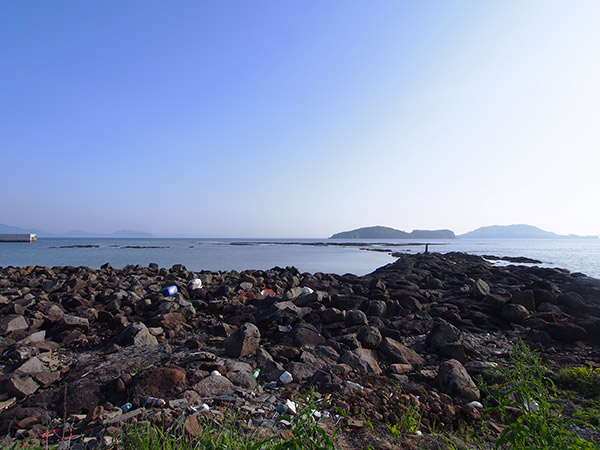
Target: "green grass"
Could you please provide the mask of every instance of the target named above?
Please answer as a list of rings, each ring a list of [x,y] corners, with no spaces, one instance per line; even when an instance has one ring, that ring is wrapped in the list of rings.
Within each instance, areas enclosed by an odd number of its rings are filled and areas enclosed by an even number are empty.
[[[591,365],[588,367],[578,367],[564,368],[559,371],[556,377],[557,383],[566,388],[567,388],[587,397],[592,397],[600,395],[600,368],[594,369]]]
[[[510,448],[528,450],[596,449],[597,446],[576,436],[568,428],[576,421],[566,421],[562,416],[562,409],[556,399],[556,389],[553,381],[546,376],[547,370],[541,362],[541,357],[520,340],[515,347],[509,360],[499,366],[499,372],[505,382],[499,386],[483,386],[489,393],[488,404],[494,404],[494,406],[486,408],[486,412],[494,414],[507,426],[496,441],[496,448]],[[515,418],[505,407],[519,408],[523,414]]]
[[[199,435],[195,437],[190,436],[181,426],[169,432],[165,432],[161,427],[147,425],[141,428],[130,426],[125,429],[119,447],[125,450],[174,450],[178,449],[193,450],[337,450],[334,442],[335,432],[330,435],[319,425],[318,420],[314,417],[315,405],[312,395],[308,395],[306,404],[293,416],[285,416],[281,418],[290,421],[293,437],[286,439],[278,435],[267,437],[260,436],[255,432],[245,432],[234,418],[225,419],[219,424],[206,417],[200,417],[199,422]]]

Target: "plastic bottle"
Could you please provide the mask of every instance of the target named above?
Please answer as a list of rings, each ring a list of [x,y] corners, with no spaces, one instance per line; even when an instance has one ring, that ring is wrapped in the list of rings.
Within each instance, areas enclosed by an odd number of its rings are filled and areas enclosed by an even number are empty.
[[[161,290],[161,294],[164,296],[171,296],[177,293],[178,291],[177,287],[175,285],[171,285],[171,286],[166,287]]]

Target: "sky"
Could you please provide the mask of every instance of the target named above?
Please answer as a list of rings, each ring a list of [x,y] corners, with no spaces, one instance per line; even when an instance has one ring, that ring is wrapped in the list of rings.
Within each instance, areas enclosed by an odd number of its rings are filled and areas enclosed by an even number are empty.
[[[0,2],[0,223],[60,233],[75,229],[104,233],[127,228],[163,236],[216,237],[322,237],[363,226],[382,225],[402,229],[450,229],[460,234],[484,225],[526,223],[562,234],[600,235],[600,180],[600,1],[587,1],[352,1],[177,1],[36,2]]]

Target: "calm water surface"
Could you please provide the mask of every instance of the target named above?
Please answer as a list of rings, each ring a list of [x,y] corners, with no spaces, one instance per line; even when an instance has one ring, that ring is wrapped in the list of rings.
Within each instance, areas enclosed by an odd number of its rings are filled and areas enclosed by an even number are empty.
[[[228,270],[267,269],[277,266],[295,266],[302,272],[317,272],[366,274],[394,260],[387,252],[366,251],[356,247],[305,245],[313,243],[350,242],[355,243],[364,241],[324,240],[315,239],[293,240],[161,239],[116,239],[88,238],[82,239],[40,238],[37,243],[0,243],[0,266],[20,266],[33,265],[56,266],[77,266],[82,265],[97,268],[107,262],[117,267],[133,264],[146,265],[152,262],[162,267],[170,267],[175,264],[184,264],[189,270]],[[543,267],[558,267],[600,278],[600,240],[479,240],[457,239],[453,240],[429,240],[430,250],[442,253],[460,251],[478,255],[523,256],[540,260]],[[379,243],[375,248],[412,253],[422,252],[424,248],[422,244],[404,240],[390,240],[380,241],[371,240],[363,242]],[[83,245],[95,246],[88,248],[63,248]],[[242,242],[251,245],[233,245]],[[403,244],[398,247],[391,244]]]

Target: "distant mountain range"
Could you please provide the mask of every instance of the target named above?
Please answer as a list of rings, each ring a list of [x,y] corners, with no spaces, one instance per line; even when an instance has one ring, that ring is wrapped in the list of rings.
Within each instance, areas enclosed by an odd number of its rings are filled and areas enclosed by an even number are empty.
[[[522,225],[508,225],[504,226],[496,225],[482,227],[470,232],[457,236],[450,230],[414,230],[409,233],[389,227],[378,226],[366,227],[334,234],[329,239],[453,239],[457,238],[464,239],[574,239],[597,239],[597,236],[559,235],[555,233],[546,231],[534,226],[520,224]]]
[[[378,226],[372,226],[338,233],[331,236],[330,239],[456,239],[455,233],[450,230],[414,230],[410,233],[388,227]]]
[[[121,230],[113,232],[109,234],[93,233],[80,230],[74,230],[61,234],[56,234],[48,233],[44,231],[36,229],[29,229],[12,226],[4,224],[0,224],[0,234],[29,234],[31,233],[36,234],[40,237],[58,237],[81,238],[98,238],[102,237],[115,238],[147,238],[154,237],[148,233],[129,230]]]
[[[572,234],[568,235],[560,235],[552,232],[546,231],[534,226],[521,224],[515,225],[496,225],[481,227],[475,230],[458,236],[459,238],[476,239],[598,239],[598,236],[580,236]]]

